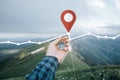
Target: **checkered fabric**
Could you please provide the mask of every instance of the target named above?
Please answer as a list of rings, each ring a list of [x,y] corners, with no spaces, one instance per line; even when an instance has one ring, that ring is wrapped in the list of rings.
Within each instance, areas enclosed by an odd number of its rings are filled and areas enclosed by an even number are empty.
[[[56,57],[50,56],[46,56],[46,57],[42,59],[42,60],[36,67],[32,72],[31,74],[28,74],[25,76],[26,80],[54,80],[56,69],[58,65],[58,59]]]

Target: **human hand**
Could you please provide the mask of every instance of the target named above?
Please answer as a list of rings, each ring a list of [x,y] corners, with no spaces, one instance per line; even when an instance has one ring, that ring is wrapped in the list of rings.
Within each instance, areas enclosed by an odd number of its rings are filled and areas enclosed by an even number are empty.
[[[62,63],[67,54],[69,50],[69,40],[67,36],[66,36],[59,38],[54,41],[50,43],[47,51],[46,56],[53,56],[57,58],[59,63]],[[60,50],[58,46],[59,42],[63,42],[65,44],[65,48],[61,49]]]

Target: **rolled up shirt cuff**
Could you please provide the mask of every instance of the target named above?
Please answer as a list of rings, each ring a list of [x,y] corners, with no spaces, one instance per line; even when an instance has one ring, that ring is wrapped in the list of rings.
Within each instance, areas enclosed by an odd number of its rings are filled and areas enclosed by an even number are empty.
[[[46,56],[46,57],[42,59],[42,60],[39,64],[39,65],[43,65],[50,69],[52,72],[55,72],[57,68],[58,64],[58,59],[56,57],[50,56]]]

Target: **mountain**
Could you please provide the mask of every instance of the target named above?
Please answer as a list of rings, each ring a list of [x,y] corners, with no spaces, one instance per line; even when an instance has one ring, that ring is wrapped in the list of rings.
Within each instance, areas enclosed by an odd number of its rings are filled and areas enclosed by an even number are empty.
[[[0,38],[0,50],[13,49],[19,49],[27,47],[33,45],[31,44],[23,44],[19,46],[12,44],[6,43],[8,42],[9,42],[9,41],[15,43],[21,43],[29,41],[40,42],[53,38],[54,37],[42,38],[33,38],[27,37],[25,38]],[[1,42],[7,42],[5,43],[1,44],[3,43]],[[8,41],[7,41],[5,40],[10,40]]]
[[[97,37],[90,35],[88,35],[81,38],[79,38],[77,39],[72,41],[72,45],[74,49],[79,55],[83,57],[84,61],[89,65],[92,66],[107,65],[120,65],[120,38],[112,39],[107,39],[95,38]]]
[[[72,51],[70,51],[62,64],[60,65],[59,66],[57,70],[55,80],[120,80],[120,77],[119,54],[120,47],[119,42],[119,38],[115,39],[117,40],[105,39],[99,39],[93,36],[84,36],[84,37],[76,39],[71,42],[72,47]],[[18,52],[12,52],[16,54],[12,55],[11,54],[12,58],[7,58],[0,63],[0,80],[24,80],[24,76],[28,73],[30,73],[45,55],[49,42],[47,42],[45,43],[40,45],[34,44],[32,44],[23,48],[17,48],[19,49]],[[12,49],[10,45],[9,47],[4,50],[7,50],[8,52]],[[109,62],[109,66],[108,64]]]
[[[0,44],[0,50],[4,50],[8,49],[6,50],[11,49],[21,49],[32,45],[30,44],[26,44],[19,46],[12,44]]]
[[[11,44],[0,44],[0,63],[5,60],[8,59],[14,58],[14,57],[18,52],[26,47],[33,45],[31,44],[26,44],[19,46]]]

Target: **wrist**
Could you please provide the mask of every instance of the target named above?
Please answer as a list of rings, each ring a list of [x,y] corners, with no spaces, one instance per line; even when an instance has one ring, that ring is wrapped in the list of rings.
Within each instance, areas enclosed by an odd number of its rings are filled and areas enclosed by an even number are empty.
[[[52,55],[46,54],[46,57],[50,57],[48,56],[56,58],[58,63],[58,58],[54,55]]]

